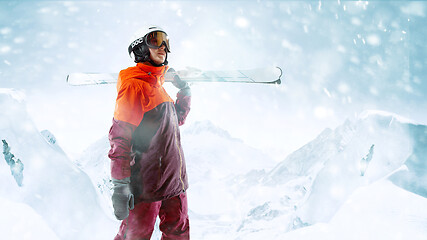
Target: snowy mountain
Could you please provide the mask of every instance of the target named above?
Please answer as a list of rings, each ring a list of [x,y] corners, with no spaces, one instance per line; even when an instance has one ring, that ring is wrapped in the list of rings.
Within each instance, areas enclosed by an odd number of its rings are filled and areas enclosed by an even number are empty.
[[[321,239],[338,239],[345,233],[337,231],[336,227],[357,230],[351,221],[343,222],[337,219],[350,219],[354,216],[354,221],[361,226],[360,234],[369,235],[371,221],[360,221],[366,218],[352,208],[363,208],[370,204],[380,207],[383,200],[404,195],[409,197],[400,197],[398,203],[377,209],[385,212],[365,213],[387,221],[383,226],[392,225],[406,226],[414,231],[408,236],[425,236],[427,229],[420,226],[426,223],[426,212],[416,212],[416,206],[399,216],[394,213],[413,201],[418,208],[427,205],[426,185],[427,167],[426,150],[427,126],[418,125],[391,113],[375,111],[366,111],[353,121],[348,121],[334,130],[326,129],[315,139],[290,155],[270,172],[260,177],[263,182],[254,189],[264,188],[266,192],[277,193],[270,200],[262,203],[249,212],[240,229],[243,233],[241,239],[257,239],[264,234],[276,239],[288,231],[310,225],[329,223],[328,228],[332,233]],[[381,239],[401,239],[386,237],[400,232],[401,227],[392,231],[376,233]],[[296,235],[295,239],[301,239],[305,232],[301,228],[301,234]],[[406,224],[406,218],[412,218],[415,212],[415,219]],[[322,227],[315,227],[317,232],[322,231]],[[354,236],[352,239],[366,239]],[[354,199],[358,199],[359,203],[353,203]],[[307,232],[311,232],[313,228],[308,228]],[[372,205],[368,208],[375,211]],[[360,203],[362,197],[366,198]]]
[[[368,185],[380,179],[388,177],[402,168],[407,168],[406,163],[415,157],[426,162],[426,157],[419,154],[419,147],[423,140],[413,135],[409,128],[415,125],[408,122],[404,122],[394,115],[375,112],[365,112],[359,119],[352,123],[348,122],[339,128],[330,135],[331,141],[335,141],[336,151],[333,151],[330,157],[326,159],[322,159],[324,166],[318,173],[312,187],[312,192],[307,200],[299,211],[301,218],[310,223],[328,221],[335,213],[337,206],[340,206],[354,190],[362,186]],[[424,140],[427,136],[424,130],[426,126],[420,126],[419,133],[424,132],[423,136]],[[370,163],[364,163],[365,159],[370,154],[372,154],[372,159]],[[408,174],[412,176],[416,170],[410,167]],[[411,191],[416,190],[408,185],[406,190]],[[363,177],[361,171],[365,172]],[[425,192],[427,185],[424,185]],[[341,141],[336,142],[337,138]]]
[[[103,239],[111,235],[115,227],[114,222],[108,219],[99,206],[97,194],[87,175],[74,165],[57,144],[53,135],[45,131],[41,133],[37,130],[26,111],[24,96],[21,92],[9,89],[0,89],[0,135],[3,145],[3,152],[0,163],[0,179],[2,186],[0,193],[1,198],[5,205],[12,209],[21,209],[5,216],[11,217],[7,221],[2,216],[2,225],[11,220],[33,219],[38,222],[34,225],[46,230],[46,238],[51,239],[93,239],[93,231],[98,232],[96,238]],[[28,222],[19,221],[9,223],[10,229],[6,232],[15,231],[8,239],[40,239],[40,231],[35,231],[33,227],[29,227]],[[17,164],[18,160],[23,164],[19,173],[13,166]],[[17,180],[16,176],[21,174],[21,185]]]
[[[182,143],[186,158],[190,184],[188,193],[190,217],[192,224],[192,239],[258,239],[267,237],[271,239],[359,239],[374,236],[378,239],[422,239],[427,233],[425,226],[427,214],[424,207],[427,203],[426,196],[426,176],[427,126],[417,124],[391,113],[367,110],[354,120],[349,120],[335,129],[325,129],[319,136],[290,155],[277,165],[264,153],[247,145],[210,121],[195,122],[182,127]],[[93,232],[97,233],[97,239],[108,239],[115,235],[119,222],[114,220],[112,213],[108,151],[109,144],[106,136],[93,144],[73,163],[62,151],[53,133],[46,131],[38,132],[25,111],[25,96],[17,90],[1,89],[0,94],[1,119],[0,136],[8,145],[3,144],[3,153],[6,161],[0,161],[0,179],[4,186],[0,191],[1,201],[6,208],[17,209],[1,218],[2,223],[7,223],[10,218],[20,222],[2,226],[10,239],[39,239],[42,229],[50,239],[92,239]],[[22,186],[18,183],[9,164],[19,159],[23,163]],[[24,219],[37,221],[37,230]],[[161,233],[156,229],[152,239],[158,239]],[[358,233],[349,237],[348,232]]]
[[[387,180],[381,180],[366,186],[360,187],[353,192],[330,221],[326,223],[317,223],[313,225],[285,233],[283,226],[279,221],[270,222],[266,222],[263,230],[245,235],[243,239],[251,240],[266,239],[309,240],[313,239],[320,240],[358,240],[362,239],[373,240],[402,240],[406,239],[417,240],[423,240],[427,237],[426,222],[427,208],[425,208],[427,200],[423,197],[404,190]]]
[[[334,130],[326,129],[315,139],[300,148],[274,167],[274,162],[261,152],[248,146],[241,140],[233,138],[227,131],[217,127],[210,121],[196,122],[182,128],[182,141],[187,163],[190,185],[188,193],[190,214],[193,225],[192,236],[197,239],[259,239],[263,236],[269,236],[273,239],[279,239],[287,233],[294,235],[293,230],[301,228],[298,233],[315,231],[325,224],[335,234],[344,234],[333,229],[336,223],[341,223],[340,227],[353,228],[351,221],[346,223],[336,219],[345,218],[350,219],[352,215],[359,216],[349,210],[354,206],[351,199],[359,199],[378,190],[377,199],[372,204],[381,205],[380,201],[389,197],[408,196],[399,198],[401,202],[386,206],[376,217],[383,219],[397,211],[403,205],[412,203],[427,204],[425,192],[426,162],[425,158],[427,127],[415,124],[394,114],[376,111],[366,111],[354,120],[348,120]],[[91,175],[93,182],[104,195],[105,204],[111,209],[109,185],[108,139],[104,137],[85,151],[79,162],[83,169]],[[420,219],[404,225],[415,231],[411,236],[427,233],[419,227],[426,215],[423,211],[416,215]],[[363,202],[359,201],[357,207],[363,207],[370,202],[369,198]],[[402,223],[398,219],[390,218],[390,224]],[[363,225],[362,218],[357,218],[357,224]],[[378,232],[376,236],[386,236]],[[378,191],[384,188],[390,191]],[[411,207],[409,214],[414,213]],[[403,217],[411,218],[410,214]]]
[[[108,140],[105,136],[111,123],[117,91],[114,85],[78,88],[66,85],[66,75],[75,72],[117,72],[134,64],[126,51],[130,36],[139,28],[148,24],[160,25],[168,32],[173,50],[168,57],[169,65],[178,70],[188,66],[206,70],[242,69],[278,65],[284,70],[283,83],[277,86],[242,84],[192,84],[192,110],[182,131],[182,139],[189,172],[189,202],[192,239],[376,239],[426,239],[426,148],[427,92],[426,69],[427,1],[314,1],[166,1],[0,1],[0,136],[3,152],[0,156],[0,211],[0,230],[4,239],[111,239],[117,231],[118,222],[112,218],[109,177]],[[423,125],[406,120],[394,114],[370,111],[352,119],[366,109],[381,109],[408,117]],[[169,93],[177,90],[170,84],[164,84]],[[160,238],[157,231],[153,239]]]

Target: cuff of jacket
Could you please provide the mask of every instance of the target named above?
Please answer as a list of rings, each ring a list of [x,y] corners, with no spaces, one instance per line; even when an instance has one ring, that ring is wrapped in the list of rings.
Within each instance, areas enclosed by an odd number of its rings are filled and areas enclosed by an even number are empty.
[[[113,176],[112,181],[113,185],[116,186],[120,186],[130,184],[130,177],[129,177],[122,179],[115,179]]]
[[[186,87],[179,90],[178,95],[187,96],[191,96],[191,90],[189,86]]]

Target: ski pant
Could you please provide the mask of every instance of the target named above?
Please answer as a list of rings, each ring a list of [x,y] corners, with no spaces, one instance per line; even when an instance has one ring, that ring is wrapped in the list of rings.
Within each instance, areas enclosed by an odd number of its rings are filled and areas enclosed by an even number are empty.
[[[154,227],[157,216],[160,218],[160,225],[159,227],[162,233],[162,240],[187,240],[190,238],[189,231],[189,223],[186,192],[179,195],[162,201],[154,202],[141,202],[135,205],[134,209],[130,211],[128,218],[123,220],[120,227],[119,232],[113,240],[150,240]]]

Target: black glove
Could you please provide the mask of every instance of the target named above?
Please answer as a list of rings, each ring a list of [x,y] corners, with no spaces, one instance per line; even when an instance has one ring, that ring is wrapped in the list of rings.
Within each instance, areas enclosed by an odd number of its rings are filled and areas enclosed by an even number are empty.
[[[132,210],[134,207],[134,195],[131,193],[130,188],[130,178],[126,178],[121,180],[113,179],[112,178],[113,186],[113,192],[112,199],[115,217],[119,220],[121,220],[126,219],[129,215],[129,210]]]

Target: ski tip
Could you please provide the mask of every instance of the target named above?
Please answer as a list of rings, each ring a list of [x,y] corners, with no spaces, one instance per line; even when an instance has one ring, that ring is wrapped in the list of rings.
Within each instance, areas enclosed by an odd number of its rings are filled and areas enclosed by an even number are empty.
[[[281,78],[283,74],[283,70],[279,67],[277,66],[276,68],[280,70],[280,74],[277,80],[272,83],[276,84],[281,84]]]
[[[277,65],[276,69],[277,67],[280,71],[279,79],[280,79],[283,73],[283,70],[279,67]]]

